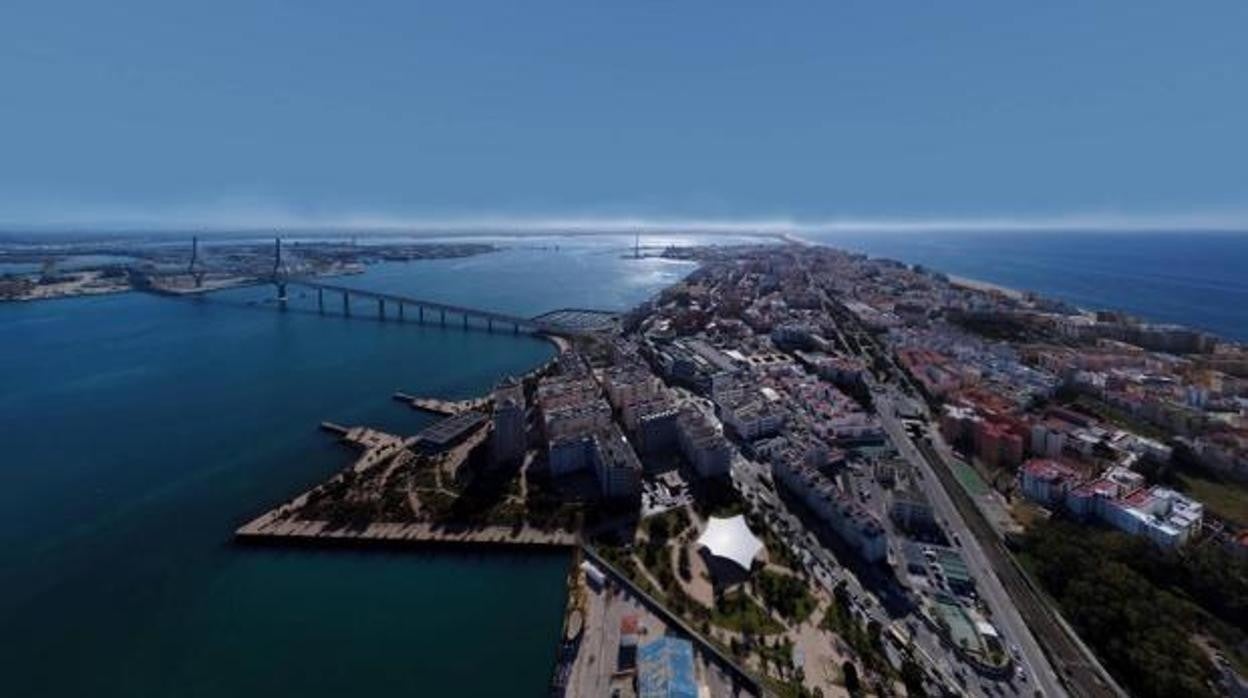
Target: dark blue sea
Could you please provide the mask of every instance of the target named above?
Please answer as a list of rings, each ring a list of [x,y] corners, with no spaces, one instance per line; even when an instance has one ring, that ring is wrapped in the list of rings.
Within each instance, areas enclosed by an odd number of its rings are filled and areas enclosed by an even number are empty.
[[[1020,290],[1034,291],[1091,309],[1119,309],[1154,321],[1186,324],[1241,341],[1248,341],[1248,234],[1192,232],[1161,233],[1048,232],[830,233],[806,236],[812,241],[934,268],[943,272],[985,281]]]

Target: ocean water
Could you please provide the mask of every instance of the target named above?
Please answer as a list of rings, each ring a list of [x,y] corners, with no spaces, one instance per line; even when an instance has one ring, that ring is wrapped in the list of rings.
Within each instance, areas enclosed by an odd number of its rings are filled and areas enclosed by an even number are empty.
[[[390,399],[393,390],[456,397],[478,394],[505,375],[523,372],[552,355],[550,344],[529,336],[376,321],[361,307],[353,318],[315,314],[303,297],[286,313],[272,307],[269,288],[220,292],[197,302],[133,294],[0,306],[0,437],[0,696],[545,695],[562,615],[566,555],[365,552],[255,549],[232,544],[234,527],[346,465],[352,456],[315,427],[322,420],[374,424],[405,434],[423,427],[427,419]],[[472,259],[378,265],[349,282],[380,289],[419,292],[467,305],[534,314],[570,303],[621,309],[638,302],[693,268],[664,260],[622,260],[613,242],[546,250],[515,248]]]
[[[928,266],[940,271],[1040,293],[1092,309],[1121,309],[1154,321],[1185,324],[1240,341],[1248,341],[1248,234],[1189,232],[1161,233],[1047,232],[846,233],[811,235],[810,240],[860,252]]]

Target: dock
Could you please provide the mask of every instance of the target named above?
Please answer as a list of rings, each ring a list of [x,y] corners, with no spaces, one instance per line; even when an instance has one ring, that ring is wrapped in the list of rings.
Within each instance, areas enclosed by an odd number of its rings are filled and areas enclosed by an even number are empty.
[[[470,410],[480,410],[486,408],[490,402],[490,397],[485,397],[469,400],[461,400],[457,401],[437,398],[417,397],[400,391],[393,394],[393,399],[406,404],[415,409],[446,417],[455,416]]]
[[[414,523],[373,523],[362,529],[328,528],[327,522],[270,519],[265,515],[239,528],[234,537],[243,542],[294,543],[328,543],[353,541],[363,543],[421,545],[436,544],[457,545],[474,545],[540,548],[574,548],[580,541],[576,535],[565,531],[544,531],[526,527],[517,528],[491,525],[477,526],[459,526],[420,522]]]

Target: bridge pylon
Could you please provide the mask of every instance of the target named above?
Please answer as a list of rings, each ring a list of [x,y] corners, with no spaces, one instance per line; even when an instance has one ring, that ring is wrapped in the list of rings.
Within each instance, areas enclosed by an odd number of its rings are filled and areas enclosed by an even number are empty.
[[[198,252],[198,237],[193,235],[192,242],[191,260],[188,264],[187,273],[191,275],[194,281],[196,289],[202,287],[202,283],[205,273],[200,262]]]
[[[282,241],[280,237],[275,237],[274,258],[274,265],[272,275],[273,282],[276,287],[277,294],[276,299],[281,306],[285,307],[288,299],[287,292],[287,280],[289,276],[289,271],[284,262],[282,256]]]

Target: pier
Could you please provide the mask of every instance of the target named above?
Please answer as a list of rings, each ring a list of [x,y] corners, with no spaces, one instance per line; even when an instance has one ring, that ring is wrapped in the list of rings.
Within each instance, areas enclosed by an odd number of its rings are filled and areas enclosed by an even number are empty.
[[[420,522],[410,523],[372,523],[363,529],[331,528],[326,522],[291,520],[263,522],[257,520],[240,527],[234,535],[240,542],[260,544],[310,544],[314,545],[351,544],[371,544],[410,547],[434,545],[545,548],[570,549],[580,543],[576,535],[563,531],[543,531],[526,527],[517,532],[512,527],[495,525],[459,526]]]
[[[457,415],[470,410],[480,410],[486,408],[491,400],[487,397],[469,400],[454,401],[436,398],[428,398],[412,396],[403,392],[396,392],[392,395],[394,400],[404,403],[415,409],[446,417]]]

